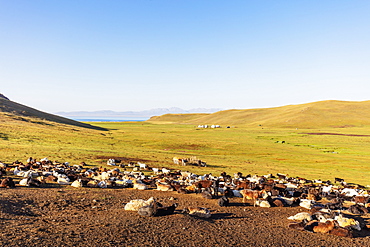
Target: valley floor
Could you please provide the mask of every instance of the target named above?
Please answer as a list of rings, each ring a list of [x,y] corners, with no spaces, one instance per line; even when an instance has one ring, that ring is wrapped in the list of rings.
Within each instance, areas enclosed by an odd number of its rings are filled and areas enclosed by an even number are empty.
[[[301,207],[285,208],[260,208],[241,204],[241,198],[232,198],[230,207],[219,207],[216,200],[207,200],[196,194],[179,194],[175,192],[141,191],[130,189],[97,189],[85,188],[77,189],[62,186],[50,188],[30,188],[0,189],[0,221],[1,225],[0,246],[7,246],[316,246],[370,246],[370,231],[366,230],[354,233],[355,238],[351,239],[324,234],[297,231],[288,228],[289,221],[287,217],[305,210]],[[124,210],[124,204],[133,199],[147,199],[152,196],[166,206],[176,202],[180,205],[173,215],[157,217],[143,217],[134,212]],[[208,219],[195,218],[181,213],[182,209],[188,206],[208,207],[212,213],[212,217]],[[364,215],[361,221],[368,220],[370,215]]]

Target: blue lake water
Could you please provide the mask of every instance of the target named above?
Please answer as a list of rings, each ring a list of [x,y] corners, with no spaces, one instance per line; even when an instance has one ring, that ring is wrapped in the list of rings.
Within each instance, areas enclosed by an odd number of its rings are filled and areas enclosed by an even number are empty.
[[[88,119],[76,118],[72,118],[73,120],[81,122],[139,122],[147,120],[148,119]]]

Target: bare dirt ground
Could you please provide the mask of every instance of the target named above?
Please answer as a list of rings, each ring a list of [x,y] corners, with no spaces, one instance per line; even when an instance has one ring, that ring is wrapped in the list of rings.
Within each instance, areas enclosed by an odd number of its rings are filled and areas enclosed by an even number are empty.
[[[0,189],[0,219],[1,225],[0,246],[7,246],[316,246],[370,246],[370,232],[366,229],[359,232],[354,232],[355,238],[351,239],[324,234],[289,229],[287,217],[306,210],[300,207],[286,208],[260,208],[242,204],[240,198],[230,198],[231,206],[227,207],[219,207],[216,199],[207,200],[196,194],[179,194],[175,192],[163,192],[151,190],[145,191],[139,191],[131,189],[98,189],[84,188],[78,189],[60,186],[52,188],[30,188]],[[143,217],[134,212],[124,210],[124,204],[133,199],[147,199],[152,196],[166,206],[176,202],[180,205],[173,215],[154,217]],[[197,206],[210,208],[213,217],[207,219],[198,218],[180,213],[185,206]],[[367,223],[370,215],[366,215],[361,217],[362,223]]]

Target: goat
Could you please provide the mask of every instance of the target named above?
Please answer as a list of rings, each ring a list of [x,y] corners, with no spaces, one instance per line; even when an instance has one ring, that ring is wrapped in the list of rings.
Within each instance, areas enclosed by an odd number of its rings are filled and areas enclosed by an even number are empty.
[[[211,188],[209,187],[213,186],[213,181],[209,180],[200,180],[202,181],[198,181],[193,184],[197,189],[197,192],[200,192],[202,188]]]
[[[202,192],[201,195],[203,198],[208,199],[213,199],[213,196],[209,190],[206,190]]]
[[[19,181],[19,185],[23,186],[34,187],[40,187],[41,183],[39,180],[33,179],[30,177],[26,178],[25,178]]]
[[[178,206],[177,202],[172,205],[167,207],[161,207],[157,208],[157,210],[155,216],[162,216],[169,215],[173,214],[175,210]]]
[[[243,202],[244,204],[246,199],[253,200],[253,204],[255,208],[256,204],[256,201],[259,196],[260,196],[260,192],[255,190],[246,189],[242,190],[240,192],[243,197]]]
[[[173,187],[171,185],[158,182],[156,182],[157,190],[162,191],[174,191]]]
[[[211,213],[210,213],[209,209],[200,207],[188,207],[183,210],[183,213],[186,213],[190,215],[195,216],[202,218],[209,218],[211,217]]]
[[[3,188],[15,188],[15,184],[12,178],[10,177],[8,177],[4,179],[1,182],[0,187]]]
[[[134,189],[141,190],[147,190],[147,186],[144,184],[139,180],[136,180],[136,179],[132,181],[133,187]]]
[[[226,196],[222,196],[218,201],[218,205],[222,207],[227,206],[229,206],[229,200]]]
[[[97,188],[98,186],[98,181],[94,180],[92,180],[87,183],[87,187],[93,188]]]
[[[302,220],[301,222],[297,223],[298,222],[291,223],[287,226],[290,228],[302,231],[306,230],[305,229],[305,228],[307,221],[306,219]]]
[[[355,205],[351,205],[348,209],[349,212],[353,214],[365,214],[369,212],[367,208],[364,206],[357,204]]]
[[[354,198],[354,202],[357,204],[365,205],[369,200],[369,197],[367,196],[355,196]]]

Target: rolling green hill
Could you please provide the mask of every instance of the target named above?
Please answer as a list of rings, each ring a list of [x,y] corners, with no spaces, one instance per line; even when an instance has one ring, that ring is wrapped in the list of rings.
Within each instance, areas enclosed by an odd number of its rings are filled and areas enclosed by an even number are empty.
[[[66,118],[59,116],[43,112],[21,104],[12,101],[6,98],[5,96],[1,95],[0,100],[0,120],[3,121],[11,120],[22,121],[26,121],[32,123],[42,123],[42,121],[48,121],[52,122],[80,127],[85,128],[100,130],[105,130],[103,128],[84,123],[83,123]]]
[[[147,122],[155,123],[200,124],[238,125],[249,126],[251,127],[260,125],[270,127],[308,128],[337,127],[359,126],[370,125],[370,101],[355,102],[347,101],[339,101],[329,100],[297,105],[290,105],[272,108],[249,109],[243,110],[229,110],[221,111],[211,114],[168,114],[157,117],[153,117]]]

